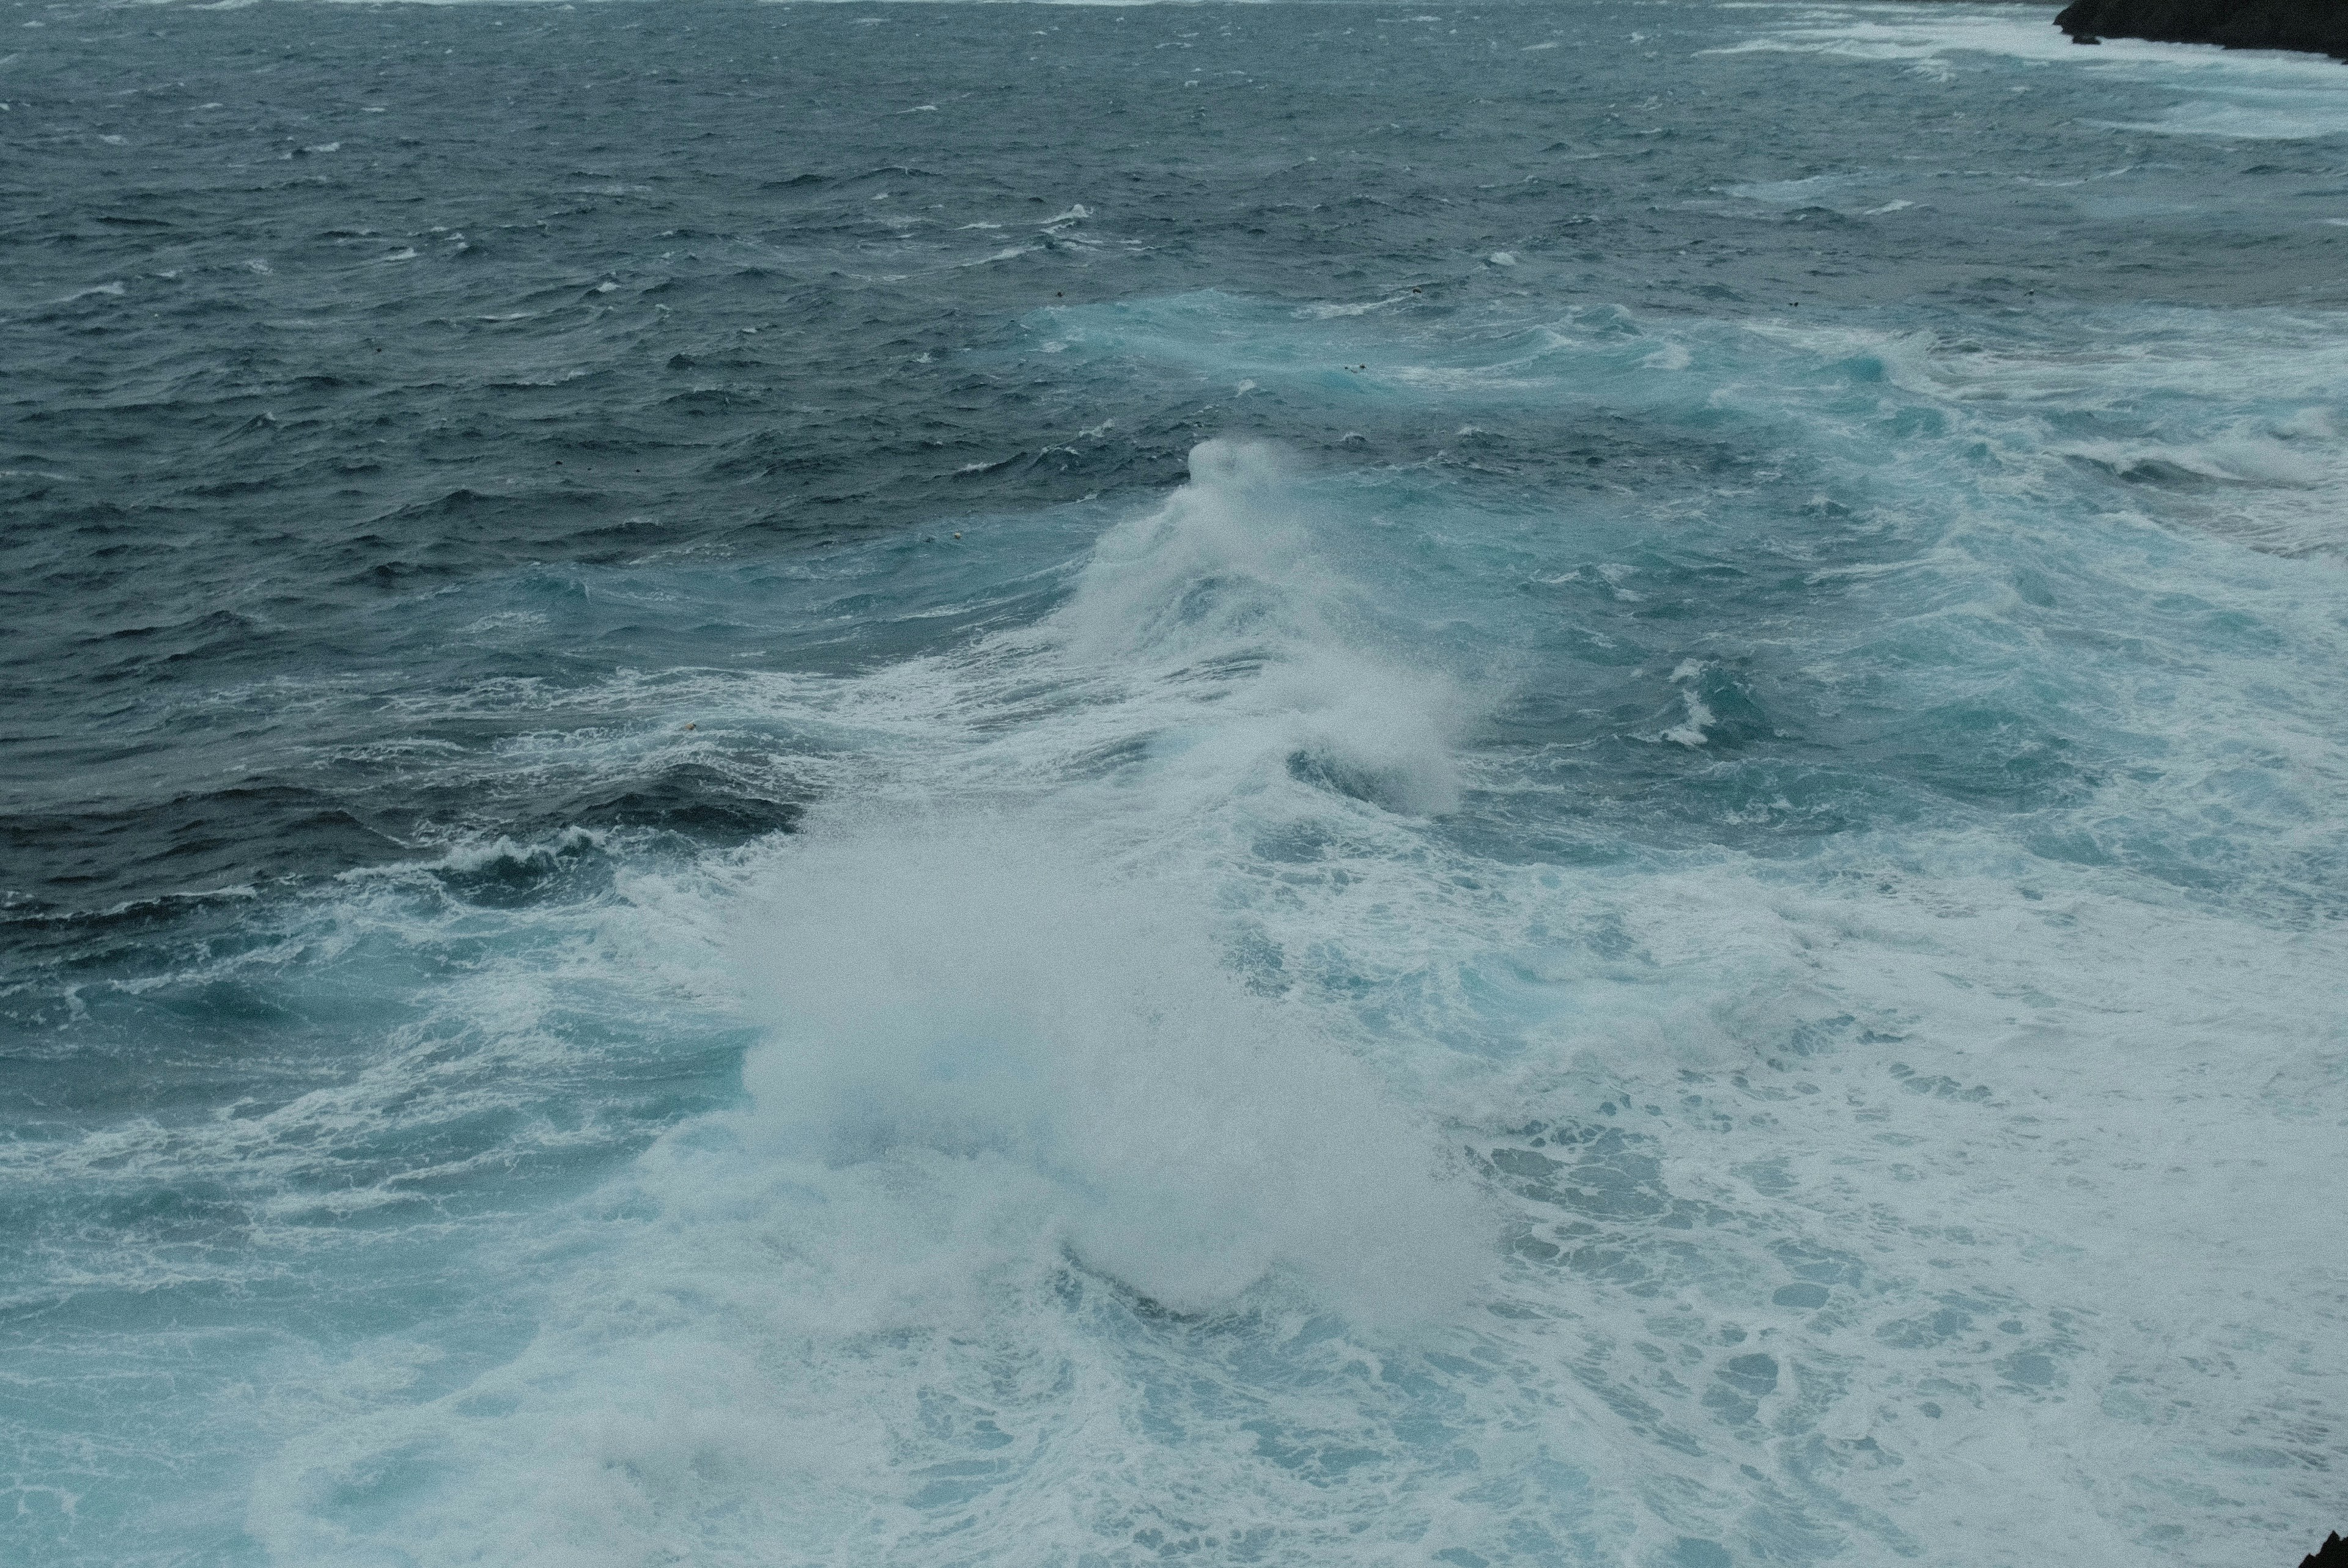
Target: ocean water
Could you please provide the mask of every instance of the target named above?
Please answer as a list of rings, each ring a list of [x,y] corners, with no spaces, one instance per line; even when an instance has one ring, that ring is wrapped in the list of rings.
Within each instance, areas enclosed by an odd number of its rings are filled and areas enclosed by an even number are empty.
[[[2047,5],[1660,4],[100,5],[16,2],[0,29],[0,1563],[101,1565],[1766,1564],[2285,1563],[2348,1522],[2348,70],[2319,59],[2061,38]]]

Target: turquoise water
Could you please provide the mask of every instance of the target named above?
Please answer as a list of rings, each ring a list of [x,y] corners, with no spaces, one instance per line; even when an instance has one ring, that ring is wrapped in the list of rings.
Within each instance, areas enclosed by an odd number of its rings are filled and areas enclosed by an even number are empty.
[[[324,7],[45,13],[0,69],[31,175],[10,333],[14,602],[0,1311],[8,1559],[31,1563],[2093,1563],[2291,1560],[2340,1524],[2345,833],[2348,77],[2333,65],[2144,45],[2075,51],[2030,6],[1081,7]],[[166,239],[108,221],[111,70],[186,126]],[[798,148],[709,126],[810,104]]]

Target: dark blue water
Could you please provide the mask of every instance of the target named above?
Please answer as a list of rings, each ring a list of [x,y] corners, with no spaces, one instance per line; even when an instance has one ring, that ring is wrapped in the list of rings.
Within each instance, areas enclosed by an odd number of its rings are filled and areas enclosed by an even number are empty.
[[[1360,5],[22,5],[0,42],[0,1561],[33,1563],[1612,1563],[2283,1562],[2336,1527],[2348,1365],[2337,1155],[2347,1118],[2348,75],[2331,61],[2124,43],[2075,49],[2037,6],[1572,4],[1433,11]]]

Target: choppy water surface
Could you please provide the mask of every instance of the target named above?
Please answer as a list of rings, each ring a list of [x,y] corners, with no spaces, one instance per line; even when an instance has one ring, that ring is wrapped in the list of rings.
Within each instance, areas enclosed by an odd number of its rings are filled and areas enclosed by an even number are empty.
[[[46,1564],[1871,1563],[2284,1563],[2343,1523],[2348,964],[2348,71],[2319,60],[2061,39],[2044,7],[1574,4],[1482,6],[17,6],[0,42],[0,1560]]]

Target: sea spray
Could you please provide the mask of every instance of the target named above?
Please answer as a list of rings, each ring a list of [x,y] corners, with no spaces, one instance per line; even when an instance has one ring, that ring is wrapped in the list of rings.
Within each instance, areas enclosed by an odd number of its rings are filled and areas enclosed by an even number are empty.
[[[7,46],[5,302],[6,881],[0,892],[0,1419],[16,1554],[69,1568],[1250,1563],[1282,1568],[2198,1560],[2291,1561],[2339,1521],[2343,1214],[2321,1204],[2343,1118],[2343,370],[2337,154],[2348,80],[2333,63],[2120,41],[2079,50],[2026,6],[1582,4],[1376,16],[1357,7],[606,6],[115,8],[70,2]]]
[[[1336,499],[1310,490],[1278,449],[1262,442],[1202,442],[1189,456],[1189,481],[1162,505],[1103,536],[1067,604],[1042,626],[1082,670],[1214,699],[1163,743],[1201,788],[1220,796],[1264,790],[1280,772],[1402,813],[1439,814],[1457,806],[1459,784],[1450,748],[1497,691],[1472,693],[1434,664],[1423,636],[1412,647],[1384,627],[1366,584],[1332,555],[1343,535],[1311,526]]]
[[[1004,1183],[1015,1220],[1146,1299],[1187,1315],[1231,1309],[1251,1287],[1276,1277],[1301,1286],[1305,1299],[1370,1327],[1445,1322],[1466,1308],[1491,1249],[1474,1196],[1429,1137],[1303,1008],[1251,992],[1214,939],[1202,889],[1070,855],[1067,834],[1045,815],[907,824],[880,819],[826,834],[779,866],[743,949],[754,1010],[770,1032],[745,1067],[758,1147],[829,1167],[920,1168],[925,1180],[971,1187]]]

